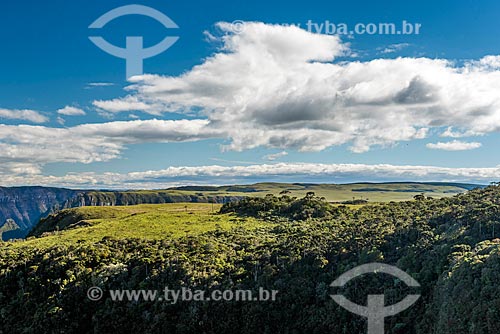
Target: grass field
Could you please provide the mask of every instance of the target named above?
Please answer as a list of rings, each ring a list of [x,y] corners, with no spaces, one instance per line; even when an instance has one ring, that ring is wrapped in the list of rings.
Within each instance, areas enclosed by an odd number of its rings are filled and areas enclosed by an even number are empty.
[[[25,241],[10,242],[5,244],[14,247],[32,246],[41,247],[47,247],[64,244],[73,244],[79,242],[96,242],[105,237],[111,237],[119,239],[132,238],[153,239],[176,238],[187,235],[195,235],[219,229],[226,230],[240,226],[251,229],[270,225],[253,218],[241,218],[225,214],[216,214],[221,205],[197,203],[178,203],[174,204],[141,205],[109,207],[86,207],[64,210],[59,215],[74,215],[79,220],[77,226],[58,231],[47,233],[41,238],[30,238]]]
[[[278,195],[283,191],[289,191],[288,196],[304,197],[307,192],[313,191],[318,197],[324,197],[331,202],[339,202],[356,199],[363,199],[372,202],[382,202],[412,200],[415,195],[422,193],[433,198],[447,197],[462,193],[476,186],[468,184],[440,183],[417,183],[405,182],[403,183],[364,183],[342,184],[310,184],[288,183],[259,183],[250,185],[211,187],[184,187],[167,189],[169,193],[183,195],[224,196],[243,196],[262,197],[268,194]],[[143,192],[155,192],[153,191],[140,191]]]

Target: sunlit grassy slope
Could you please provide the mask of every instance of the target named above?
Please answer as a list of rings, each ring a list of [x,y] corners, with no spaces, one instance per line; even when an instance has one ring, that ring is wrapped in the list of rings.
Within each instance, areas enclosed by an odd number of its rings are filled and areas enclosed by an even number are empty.
[[[307,192],[313,191],[317,196],[324,197],[331,202],[338,202],[356,199],[364,199],[373,202],[382,202],[411,200],[416,195],[421,193],[434,198],[447,197],[462,193],[475,187],[477,185],[453,183],[417,183],[406,182],[402,183],[364,183],[342,184],[312,184],[290,183],[259,183],[251,185],[243,185],[212,187],[184,187],[167,189],[169,193],[180,195],[225,196],[244,196],[261,197],[269,194],[278,195],[283,191],[289,191],[289,196],[304,197]],[[143,192],[156,192],[154,191],[140,191]]]
[[[187,235],[195,235],[218,229],[225,230],[240,226],[251,229],[267,225],[265,223],[253,218],[240,218],[230,215],[215,214],[221,206],[201,203],[179,203],[175,204],[142,205],[113,207],[86,207],[64,210],[55,216],[49,217],[39,225],[33,234],[44,236],[40,238],[30,238],[26,241],[20,241],[8,244],[14,247],[27,246],[48,247],[56,245],[83,242],[96,242],[108,237],[121,239],[132,238],[152,239],[175,238]],[[43,231],[55,231],[45,233]]]

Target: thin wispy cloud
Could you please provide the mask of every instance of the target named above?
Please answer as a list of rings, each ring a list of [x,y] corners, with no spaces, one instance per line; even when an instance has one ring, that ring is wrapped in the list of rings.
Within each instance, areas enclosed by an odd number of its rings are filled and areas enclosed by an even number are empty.
[[[228,163],[239,164],[248,165],[257,164],[257,162],[249,161],[234,160],[218,158],[209,158],[209,160],[214,161]]]
[[[483,145],[482,144],[478,142],[467,142],[455,140],[454,141],[448,142],[429,143],[426,146],[431,149],[450,151],[460,151],[471,150],[479,148]]]
[[[116,85],[114,83],[104,82],[90,82],[92,83],[88,83],[85,87],[85,89],[89,89],[103,87],[108,87]]]
[[[86,112],[82,109],[75,107],[69,106],[65,106],[65,107],[58,110],[57,111],[58,114],[68,116],[81,116],[86,115]]]
[[[264,160],[273,161],[274,161],[280,158],[288,155],[288,152],[284,151],[280,152],[277,152],[279,153],[265,155],[263,158]]]
[[[410,44],[408,43],[400,43],[396,44],[392,44],[386,47],[377,49],[379,50],[381,54],[386,54],[395,53],[400,51],[410,46]]]

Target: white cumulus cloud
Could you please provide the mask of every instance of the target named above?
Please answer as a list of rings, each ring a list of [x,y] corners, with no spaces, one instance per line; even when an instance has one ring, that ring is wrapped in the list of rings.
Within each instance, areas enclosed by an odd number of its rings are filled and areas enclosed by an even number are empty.
[[[127,88],[129,94],[122,98],[95,101],[94,105],[104,111],[114,113],[120,112],[141,111],[155,115],[170,112],[196,114],[208,121],[207,127],[215,129],[230,140],[225,149],[244,150],[261,146],[282,149],[296,149],[300,151],[319,151],[332,146],[347,144],[353,152],[367,152],[373,145],[389,146],[399,142],[425,138],[432,128],[462,129],[466,133],[478,135],[500,131],[500,69],[497,65],[498,57],[490,56],[458,66],[450,61],[442,59],[417,58],[376,59],[368,61],[342,61],[338,58],[349,53],[348,45],[335,36],[314,34],[293,26],[272,25],[255,22],[246,22],[240,34],[233,34],[228,23],[219,23],[221,48],[197,66],[179,76],[144,75],[132,78],[132,85]]]
[[[77,163],[88,163],[111,160],[119,157],[127,144],[180,142],[205,139],[221,136],[215,130],[207,127],[208,120],[136,120],[134,121],[113,122],[94,124],[84,124],[67,128],[54,128],[41,126],[0,124],[0,173],[14,173],[19,170],[18,165],[32,166],[25,171],[39,171],[45,164],[62,162]]]
[[[297,27],[247,22],[239,34],[233,33],[229,23],[218,23],[219,34],[209,40],[221,44],[217,51],[198,65],[178,76],[146,75],[133,77],[124,97],[94,101],[93,105],[103,114],[143,112],[159,116],[172,112],[189,115],[189,119],[110,122],[59,128],[41,126],[0,124],[0,173],[6,183],[27,182],[77,184],[81,181],[112,186],[121,183],[142,182],[151,175],[154,183],[165,177],[176,182],[179,177],[207,176],[216,178],[262,175],[314,175],[318,177],[344,175],[374,176],[458,180],[491,180],[498,176],[498,168],[480,168],[472,169],[417,166],[363,165],[284,164],[255,165],[234,167],[209,166],[195,167],[172,167],[163,171],[152,171],[145,174],[71,174],[61,177],[40,175],[43,168],[48,163],[71,162],[88,163],[118,158],[129,144],[195,141],[213,138],[227,140],[224,149],[238,151],[260,147],[279,150],[320,151],[333,146],[347,145],[354,152],[365,152],[374,146],[391,146],[399,142],[422,139],[438,130],[444,138],[473,137],[500,131],[500,56],[491,55],[459,65],[446,59],[412,58],[376,59],[365,61],[345,60],[350,53],[349,46],[337,36],[313,34]],[[34,110],[0,109],[0,118],[41,123],[49,121],[47,117]],[[464,142],[456,140],[429,144],[428,148],[454,150],[473,149],[482,145],[477,141]],[[57,111],[62,115],[82,114],[83,110],[68,106]],[[108,86],[95,83],[88,87]]]
[[[48,121],[48,118],[37,111],[25,109],[21,110],[15,109],[4,109],[0,108],[0,119],[4,118],[5,119],[20,120],[24,120],[29,121],[35,123],[44,123]]]

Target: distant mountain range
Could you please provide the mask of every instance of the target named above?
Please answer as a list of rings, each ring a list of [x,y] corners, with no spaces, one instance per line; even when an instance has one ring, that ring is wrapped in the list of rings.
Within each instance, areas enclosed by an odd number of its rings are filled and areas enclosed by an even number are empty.
[[[18,238],[24,238],[40,219],[55,211],[67,208],[86,206],[119,206],[126,205],[172,203],[183,202],[224,203],[237,200],[249,196],[259,196],[284,194],[297,197],[303,197],[308,192],[314,192],[332,202],[359,199],[375,202],[397,201],[411,199],[417,194],[424,193],[428,196],[437,197],[451,196],[475,188],[484,186],[473,184],[451,183],[427,183],[399,182],[397,183],[363,183],[343,184],[259,183],[251,185],[211,186],[189,186],[157,190],[122,191],[76,190],[60,188],[49,188],[36,186],[30,187],[0,187],[0,234],[3,240]]]

